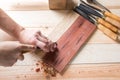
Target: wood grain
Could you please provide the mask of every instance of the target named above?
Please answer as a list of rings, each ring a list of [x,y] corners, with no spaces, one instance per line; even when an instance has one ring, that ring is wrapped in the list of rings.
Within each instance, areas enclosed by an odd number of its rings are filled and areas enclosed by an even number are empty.
[[[47,76],[42,72],[44,71],[37,72],[39,73],[35,72],[36,67],[35,65],[29,66],[15,66],[6,68],[4,67],[0,67],[0,80],[9,80],[7,79],[12,80],[50,80],[48,79],[53,80],[66,80],[64,79],[71,80],[119,80],[120,78],[120,65],[119,63],[113,64],[114,63],[110,64],[82,64],[70,65],[70,66],[68,65],[69,68],[67,69],[63,75],[59,74],[56,75],[56,77]]]
[[[99,30],[97,30],[90,39],[84,47],[72,61],[68,66],[67,69],[63,75],[58,74],[56,77],[50,77],[45,75],[41,72],[37,73],[35,72],[36,66],[36,61],[40,60],[40,57],[34,54],[25,54],[25,60],[23,61],[19,61],[12,67],[0,67],[0,80],[120,80],[120,71],[119,73],[120,66],[119,61],[120,63],[120,45],[105,35]],[[1,0],[0,7],[5,10],[5,12],[11,16],[16,22],[20,24],[24,27],[30,29],[36,29],[41,30],[43,34],[44,34],[52,40],[55,41],[59,39],[59,38],[68,28],[75,20],[75,19],[79,16],[71,11],[65,10],[47,10],[49,9],[48,0]],[[97,0],[101,3],[108,8],[115,14],[119,15],[120,17],[120,0],[114,0],[116,1],[110,0]],[[10,40],[14,40],[13,38],[4,32],[0,30],[0,41]],[[76,4],[78,4],[80,0],[69,0],[67,1],[72,1]],[[73,3],[69,2],[67,6],[72,7],[73,7]]]
[[[6,10],[10,10],[15,11],[13,10],[20,11],[24,11],[22,10],[27,11],[25,10],[30,11],[28,10],[32,11],[35,10],[33,11],[38,10],[48,10],[49,8],[48,0],[18,0],[20,1],[13,0],[9,1],[5,0],[1,0],[1,1],[0,5],[2,9]]]
[[[57,39],[58,48],[58,52],[56,52],[56,54],[51,55],[50,53],[48,54],[43,58],[45,62],[53,66],[58,72],[62,72],[65,67],[73,58],[86,42],[95,30],[96,28],[97,27],[82,17],[80,15],[70,27],[59,39],[58,41]]]
[[[111,29],[106,28],[106,26],[104,26],[100,24],[97,26],[98,28],[99,29],[106,35],[112,39],[116,41],[119,41],[118,36],[117,34],[110,30]]]
[[[118,21],[109,17],[106,17],[105,20],[110,23],[116,27],[120,29],[120,21]],[[120,18],[119,17],[119,19],[120,19]]]
[[[101,24],[111,30],[116,33],[118,33],[118,28],[115,27],[117,26],[113,26],[113,25],[109,23],[111,21],[108,22],[104,20],[105,19],[98,18],[98,20],[97,20],[99,24]]]
[[[24,11],[22,10],[27,11],[25,10],[29,11],[33,11],[34,9],[34,11],[39,10],[49,10],[49,0],[18,0],[20,1],[13,0],[7,1],[9,0],[1,0],[0,7],[5,10],[18,11]],[[119,0],[114,1],[114,2],[111,0],[107,1],[99,0],[97,0],[108,8],[111,9],[120,9],[120,5]],[[66,5],[67,9],[74,9],[72,8],[76,5],[79,5],[77,4],[81,2],[78,0],[67,0],[67,7]],[[52,0],[55,1],[59,1],[57,0]],[[63,1],[61,0],[59,0],[61,1]],[[63,0],[64,1],[66,0]]]
[[[104,15],[116,20],[120,22],[120,17],[114,14],[108,12],[104,12]]]

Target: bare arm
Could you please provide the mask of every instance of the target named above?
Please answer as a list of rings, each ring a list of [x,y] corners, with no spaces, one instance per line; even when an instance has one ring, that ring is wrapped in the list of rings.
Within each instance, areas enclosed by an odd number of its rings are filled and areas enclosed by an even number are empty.
[[[23,27],[18,24],[13,20],[1,9],[0,10],[0,28],[9,34],[14,37],[22,43],[29,44],[31,44],[37,46],[45,52],[49,52],[52,51],[52,53],[55,49],[56,51],[56,43],[54,43],[48,39],[43,35],[42,34],[38,29],[37,31],[24,29]]]
[[[0,10],[0,28],[9,34],[17,39],[18,39],[19,35],[19,34],[21,31],[21,30],[25,29],[22,27],[13,20],[1,9]]]

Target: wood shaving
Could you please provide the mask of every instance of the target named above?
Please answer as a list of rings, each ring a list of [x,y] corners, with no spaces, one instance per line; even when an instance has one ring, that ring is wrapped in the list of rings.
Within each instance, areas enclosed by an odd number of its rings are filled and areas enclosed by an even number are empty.
[[[36,68],[35,72],[36,70],[36,72],[40,72],[40,68]]]
[[[56,77],[57,72],[54,68],[47,64],[42,61],[39,61],[36,63],[37,67],[39,63],[40,67],[40,68],[36,68],[36,72],[39,72],[41,68],[41,71],[43,71],[43,73],[47,76]]]

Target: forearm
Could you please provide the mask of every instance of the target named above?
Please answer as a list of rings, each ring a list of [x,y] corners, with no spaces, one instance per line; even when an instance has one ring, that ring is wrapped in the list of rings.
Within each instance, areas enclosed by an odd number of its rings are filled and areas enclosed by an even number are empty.
[[[24,28],[18,24],[13,20],[1,9],[0,10],[0,28],[9,34],[18,39],[19,35],[22,29],[23,31]]]

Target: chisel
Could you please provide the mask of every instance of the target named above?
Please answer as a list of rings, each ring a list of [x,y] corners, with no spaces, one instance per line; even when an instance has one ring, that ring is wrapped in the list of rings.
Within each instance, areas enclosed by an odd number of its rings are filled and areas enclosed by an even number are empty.
[[[101,4],[96,0],[87,0],[88,3],[94,4],[102,8],[103,9],[107,10],[108,12],[112,12],[111,11]]]
[[[110,12],[110,10],[105,7],[96,0],[87,0],[88,3],[92,3],[97,6],[98,6],[103,9],[107,11],[102,11],[101,9],[101,14],[102,12],[104,16],[106,21],[110,22],[111,24],[119,28],[120,28],[120,17]],[[80,1],[84,2],[82,0]]]
[[[97,16],[99,18],[96,18],[98,22],[99,23],[103,25],[111,30],[116,33],[120,34],[120,30],[118,29],[113,25],[109,23],[100,17],[102,17],[102,14],[101,14],[90,7],[87,6],[83,4],[80,4],[79,7],[79,9],[85,12],[86,14],[91,15]]]
[[[112,39],[116,41],[120,41],[120,36],[115,33],[109,29],[107,28],[103,25],[97,22],[96,18],[92,17],[94,16],[90,16],[86,13],[85,12],[85,11],[80,10],[80,8],[79,7],[75,7],[74,11],[76,12],[91,22],[91,20],[93,24],[94,23],[97,27],[97,28],[103,32],[105,34]],[[81,13],[82,13],[82,14],[81,15]],[[83,15],[83,13],[84,13],[84,14]],[[86,16],[87,16],[87,17],[86,18]]]

